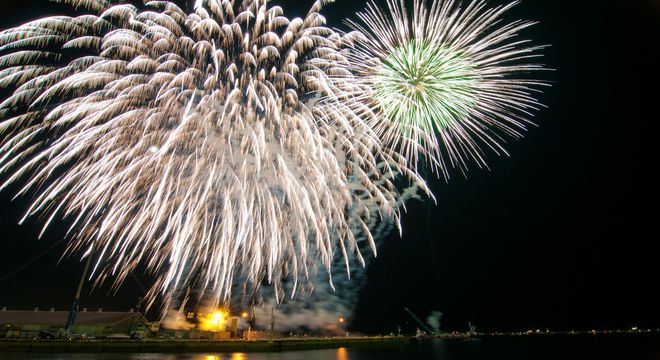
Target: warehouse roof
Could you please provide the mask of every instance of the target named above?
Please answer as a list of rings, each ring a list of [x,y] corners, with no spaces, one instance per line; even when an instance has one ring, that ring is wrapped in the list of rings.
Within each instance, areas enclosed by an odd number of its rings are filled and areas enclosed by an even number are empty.
[[[68,317],[68,311],[12,311],[6,310],[0,312],[0,324],[10,324],[14,325],[23,324],[61,324],[64,326]],[[78,312],[76,317],[75,324],[80,325],[115,324],[125,321],[145,320],[141,313],[131,312]]]

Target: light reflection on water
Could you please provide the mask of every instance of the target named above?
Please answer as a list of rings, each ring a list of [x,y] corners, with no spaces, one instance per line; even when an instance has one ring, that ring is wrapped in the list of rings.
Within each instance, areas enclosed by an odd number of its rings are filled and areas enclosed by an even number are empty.
[[[337,349],[336,354],[336,360],[349,360],[348,352],[346,348],[344,347],[340,347],[342,348]]]
[[[245,353],[236,352],[238,353],[233,353],[229,355],[221,356],[223,355],[205,355],[204,360],[247,360],[248,358]]]
[[[245,353],[233,353],[230,355],[223,356],[219,355],[206,355],[203,360],[246,360],[248,359]]]
[[[205,353],[166,354],[152,353],[136,354],[114,353],[76,353],[46,354],[22,353],[0,353],[0,359],[5,360],[119,360],[210,360],[307,360],[311,359],[318,360],[351,360],[349,352],[345,347],[335,349],[331,349],[292,351],[275,352],[253,353],[240,353],[242,352],[213,354]]]
[[[340,348],[338,349],[330,349],[303,351],[267,352],[261,353],[240,353],[206,354],[132,354],[129,356],[122,357],[122,359],[133,360],[207,360],[306,360],[310,359],[319,360],[351,360],[348,352],[346,348]],[[94,357],[90,360],[112,360],[119,359],[119,357],[105,358]],[[48,357],[40,360],[56,360],[56,359]],[[88,356],[83,359],[90,359]],[[84,358],[76,359],[73,360],[81,360]]]
[[[588,359],[611,360],[660,360],[660,334],[648,334],[631,336],[623,335],[591,336],[528,336],[506,337],[487,337],[477,341],[444,340],[416,341],[406,345],[379,345],[330,349],[251,353],[211,353],[164,354],[82,353],[39,354],[29,353],[0,353],[0,360],[397,360],[401,359],[422,360],[472,360],[476,359],[505,360],[584,360],[586,354]]]

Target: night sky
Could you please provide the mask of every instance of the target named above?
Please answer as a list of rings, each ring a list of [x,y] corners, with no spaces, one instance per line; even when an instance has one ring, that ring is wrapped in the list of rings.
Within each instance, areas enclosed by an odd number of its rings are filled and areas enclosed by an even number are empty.
[[[403,219],[403,239],[395,233],[385,241],[368,270],[368,285],[362,289],[352,327],[366,333],[390,333],[400,324],[404,331],[413,331],[415,326],[402,307],[408,307],[424,319],[433,309],[444,313],[443,330],[466,330],[470,320],[481,330],[629,328],[633,326],[660,328],[660,296],[657,288],[660,271],[654,246],[657,239],[657,181],[655,176],[658,133],[651,127],[658,119],[658,99],[657,76],[660,60],[654,53],[660,43],[660,1],[652,0],[610,2],[557,0],[553,1],[525,0],[506,15],[505,20],[530,19],[541,23],[521,34],[539,44],[552,44],[541,61],[557,71],[542,74],[553,85],[540,98],[549,108],[538,112],[534,119],[539,126],[531,128],[523,140],[507,143],[511,157],[489,157],[490,170],[471,169],[466,179],[457,172],[447,184],[442,180],[430,181],[439,205],[418,201],[411,202]],[[30,197],[10,201],[16,186],[0,193],[0,305],[13,309],[50,308],[67,309],[83,266],[76,258],[59,260],[65,245],[63,241],[25,268],[20,268],[63,238],[63,226],[51,228],[41,240],[36,239],[41,228],[37,218],[17,226]],[[126,310],[134,305],[149,280],[139,276],[129,278],[115,294],[107,286],[83,295],[81,307]],[[0,28],[4,29],[47,14],[62,14],[64,7],[39,0],[1,0]],[[342,26],[341,20],[363,7],[364,0],[340,0],[324,11],[331,25]],[[280,1],[288,16],[303,15],[312,1]],[[505,1],[489,1],[493,6]]]

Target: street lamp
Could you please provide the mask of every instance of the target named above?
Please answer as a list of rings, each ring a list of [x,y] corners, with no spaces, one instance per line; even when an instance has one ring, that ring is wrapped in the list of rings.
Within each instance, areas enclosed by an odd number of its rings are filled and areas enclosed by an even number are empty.
[[[339,320],[340,326],[340,330],[341,328],[342,332],[345,330],[343,326],[345,322],[345,318],[344,317],[340,317]],[[346,332],[346,337],[348,336],[348,332]]]

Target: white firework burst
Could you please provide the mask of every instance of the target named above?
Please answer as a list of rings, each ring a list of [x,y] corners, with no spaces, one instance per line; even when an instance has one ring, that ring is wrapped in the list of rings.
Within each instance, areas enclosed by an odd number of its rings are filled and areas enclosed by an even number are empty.
[[[165,294],[165,298],[191,287],[209,289],[215,303],[229,300],[233,285],[256,288],[265,280],[275,285],[277,298],[283,294],[282,279],[291,278],[289,294],[295,294],[300,282],[312,278],[317,266],[329,273],[335,257],[362,259],[355,234],[362,233],[376,251],[370,229],[383,218],[398,222],[399,196],[392,180],[402,174],[427,191],[418,175],[407,167],[405,158],[384,146],[370,125],[372,110],[358,101],[356,85],[343,49],[345,38],[324,26],[325,20],[318,12],[328,0],[318,0],[304,18],[287,19],[280,8],[259,0],[197,0],[190,14],[171,1],[146,1],[143,8],[107,1],[67,0],[73,7],[86,9],[91,15],[43,18],[0,33],[0,87],[12,87],[13,92],[0,106],[0,172],[8,174],[5,184],[22,183],[20,194],[36,194],[25,216],[45,215],[44,229],[58,216],[71,219],[69,252],[82,251],[96,259],[94,271],[99,282],[113,276],[117,285],[141,263],[157,277],[149,295]]]
[[[537,52],[545,46],[529,46],[526,40],[517,40],[517,34],[535,23],[527,20],[502,24],[502,14],[518,3],[513,2],[505,6],[488,8],[485,1],[470,1],[464,8],[454,0],[435,0],[429,8],[424,0],[414,0],[412,14],[408,13],[405,0],[387,0],[387,11],[370,2],[365,12],[358,14],[359,21],[347,21],[357,33],[352,38],[355,42],[355,48],[350,58],[352,65],[368,92],[361,98],[380,114],[381,123],[374,126],[385,143],[399,149],[413,164],[417,164],[421,154],[433,169],[448,178],[450,169],[457,168],[464,172],[469,161],[475,161],[480,167],[487,166],[482,147],[490,148],[497,154],[507,153],[502,144],[506,137],[520,138],[534,110],[541,106],[533,96],[544,82],[526,78],[523,74],[543,70],[542,65],[527,63],[528,59],[540,56]]]

